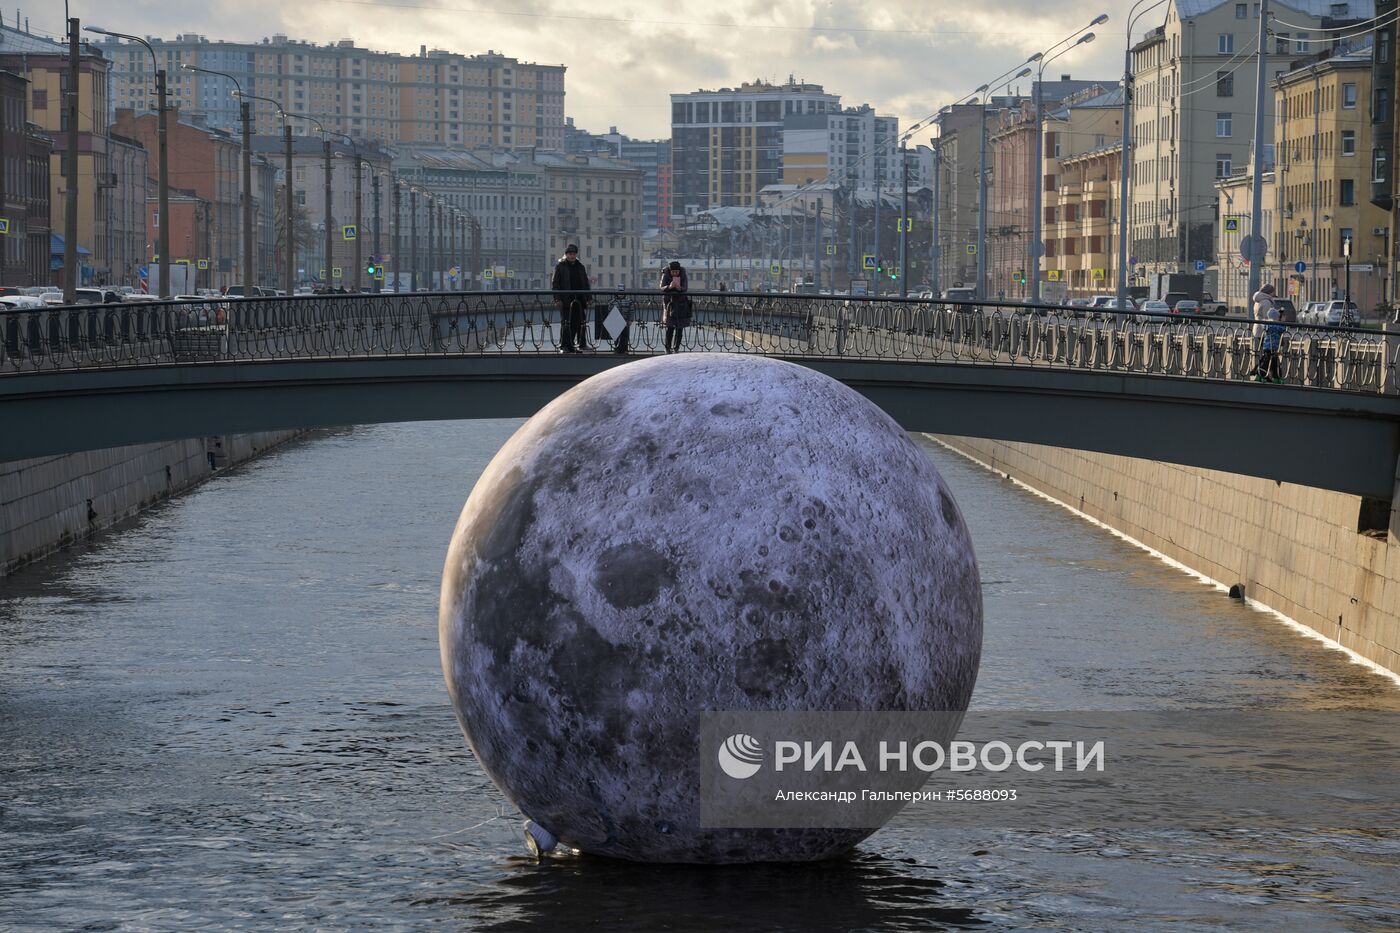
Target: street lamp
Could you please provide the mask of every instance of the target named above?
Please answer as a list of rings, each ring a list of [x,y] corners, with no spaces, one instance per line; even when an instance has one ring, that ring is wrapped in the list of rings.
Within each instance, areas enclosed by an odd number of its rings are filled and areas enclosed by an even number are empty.
[[[350,157],[354,160],[355,167],[354,188],[355,212],[355,235],[353,255],[354,267],[353,285],[356,292],[361,291],[360,280],[362,269],[361,229],[362,225],[362,189],[363,167],[369,164],[367,160],[360,156],[357,144],[350,136],[338,133],[331,133],[346,140],[351,147],[352,153]],[[338,157],[344,158],[344,153],[337,153]],[[378,220],[376,216],[376,235],[377,237]],[[376,212],[378,202],[376,189]]]
[[[285,178],[284,191],[284,289],[288,297],[295,294],[296,269],[295,258],[295,235],[293,179],[293,140],[287,113],[278,101],[271,98],[250,94],[240,90],[234,92],[235,98],[242,100],[256,100],[271,104],[282,119],[284,144],[284,174]]]
[[[1096,34],[1084,31],[1109,20],[1107,14],[1100,14],[1087,26],[1052,46],[1042,54],[1037,71],[1037,80],[1033,88],[1035,127],[1035,149],[1033,159],[1036,175],[1033,187],[1032,235],[1028,246],[1027,271],[1031,273],[1030,301],[1034,303],[1040,301],[1040,259],[1044,250],[1042,223],[1044,177],[1043,160],[1043,76],[1046,65],[1075,48],[1094,40]]]
[[[251,297],[254,293],[254,281],[253,220],[251,188],[251,105],[242,95],[241,84],[235,76],[224,72],[201,68],[190,64],[182,64],[183,70],[228,78],[235,86],[234,96],[239,99],[242,134],[242,196],[241,200],[242,228],[243,277],[244,297]]]
[[[1143,15],[1166,2],[1166,0],[1152,0],[1148,6],[1142,7],[1150,0],[1138,0],[1131,9],[1127,20],[1123,83],[1122,87],[1121,142],[1120,166],[1118,266],[1117,287],[1117,304],[1120,309],[1127,306],[1129,249],[1128,244],[1129,202],[1131,178],[1131,152],[1132,136],[1131,132],[1132,64],[1132,31],[1138,19]]]
[[[977,249],[977,284],[974,295],[979,300],[985,298],[986,275],[987,188],[986,181],[987,171],[986,166],[987,132],[986,128],[987,104],[996,91],[1031,73],[1031,67],[1024,67],[1008,79],[1009,72],[1000,75],[987,85],[983,85],[984,91],[982,96],[979,125],[978,218]],[[1042,53],[1035,53],[1025,63],[1035,63],[1042,57]]]
[[[326,268],[323,284],[326,289],[330,290],[333,273],[333,242],[332,163],[332,148],[328,131],[317,119],[308,115],[287,111],[288,116],[305,120],[315,125],[322,136],[324,165],[323,171],[324,179],[324,239]]]
[[[170,269],[168,152],[167,147],[167,104],[166,71],[161,68],[156,53],[148,41],[137,36],[112,31],[91,25],[84,27],[85,31],[141,43],[151,55],[155,72],[158,113],[158,207],[160,221],[158,239],[159,298],[171,298]],[[69,158],[76,158],[76,154],[70,153]]]

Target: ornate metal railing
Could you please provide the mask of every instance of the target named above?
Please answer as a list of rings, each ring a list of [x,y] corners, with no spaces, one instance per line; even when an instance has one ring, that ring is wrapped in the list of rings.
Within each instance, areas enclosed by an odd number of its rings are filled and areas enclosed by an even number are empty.
[[[507,292],[310,296],[56,307],[0,311],[0,377],[138,366],[323,358],[554,353],[561,343],[561,315],[550,292]],[[1244,319],[1089,311],[1079,308],[888,299],[734,293],[692,293],[693,317],[683,336],[683,349],[787,356],[1063,368],[1230,381],[1255,379],[1265,349],[1266,327]],[[1290,385],[1359,393],[1395,393],[1400,335],[1360,329],[1287,324],[1277,335],[1277,380]],[[619,306],[627,319],[631,354],[664,353],[660,293],[598,294],[598,307]],[[595,314],[589,310],[587,334],[598,352],[612,347],[596,335]]]

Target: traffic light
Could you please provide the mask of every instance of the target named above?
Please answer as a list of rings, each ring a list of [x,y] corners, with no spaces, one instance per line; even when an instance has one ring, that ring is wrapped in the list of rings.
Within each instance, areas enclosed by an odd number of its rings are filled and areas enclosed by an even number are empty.
[[[366,265],[366,274],[372,278],[378,274],[378,266],[373,260]]]

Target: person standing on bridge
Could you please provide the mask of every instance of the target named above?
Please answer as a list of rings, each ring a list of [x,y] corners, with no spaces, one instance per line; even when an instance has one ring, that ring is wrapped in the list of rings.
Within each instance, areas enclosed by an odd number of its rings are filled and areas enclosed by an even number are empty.
[[[1266,322],[1261,343],[1261,352],[1254,379],[1260,382],[1281,383],[1278,351],[1285,328],[1280,319],[1280,311],[1272,306],[1266,313]]]
[[[560,353],[580,353],[586,341],[584,330],[586,318],[586,311],[591,299],[589,278],[585,266],[578,258],[579,247],[571,243],[566,246],[564,257],[557,263],[553,273],[551,285],[556,305],[561,315]]]
[[[667,353],[680,352],[684,328],[691,322],[692,316],[691,300],[688,295],[688,276],[680,262],[673,260],[663,272],[660,283],[660,287],[663,293],[663,313],[662,322],[665,328],[664,344]]]

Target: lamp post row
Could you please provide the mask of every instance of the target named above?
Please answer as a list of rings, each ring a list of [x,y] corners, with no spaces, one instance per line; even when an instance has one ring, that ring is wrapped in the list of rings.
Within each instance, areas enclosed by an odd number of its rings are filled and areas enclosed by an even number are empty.
[[[283,232],[285,253],[284,290],[293,295],[296,283],[296,230],[293,179],[293,135],[289,118],[302,119],[314,124],[323,137],[326,283],[332,278],[334,237],[331,136],[340,136],[350,145],[355,174],[354,288],[360,291],[364,266],[361,240],[364,168],[371,169],[374,227],[373,252],[377,262],[381,253],[380,174],[350,136],[329,131],[313,117],[288,111],[276,100],[246,92],[235,75],[184,63],[183,70],[227,78],[235,85],[232,94],[240,103],[241,141],[241,277],[245,296],[252,296],[256,281],[256,258],[252,203],[252,100],[270,104],[283,121],[285,194]],[[437,271],[437,287],[446,288],[446,261],[453,261],[463,272],[468,267],[458,254],[458,235],[460,227],[462,249],[466,249],[468,225],[473,230],[473,255],[479,248],[480,224],[470,212],[448,205],[421,188],[410,188],[410,289],[416,289],[422,276],[418,254],[417,195],[423,194],[428,208],[428,238],[429,288],[433,266]],[[141,37],[89,25],[83,30],[144,45],[153,61],[157,94],[158,222],[157,264],[159,297],[171,297],[170,269],[167,75],[150,43]],[[401,180],[389,173],[393,186],[393,229],[394,287],[398,291],[401,271],[400,240]],[[382,272],[377,272],[370,285],[373,291],[380,292]],[[69,24],[75,36],[78,24],[76,19]]]

